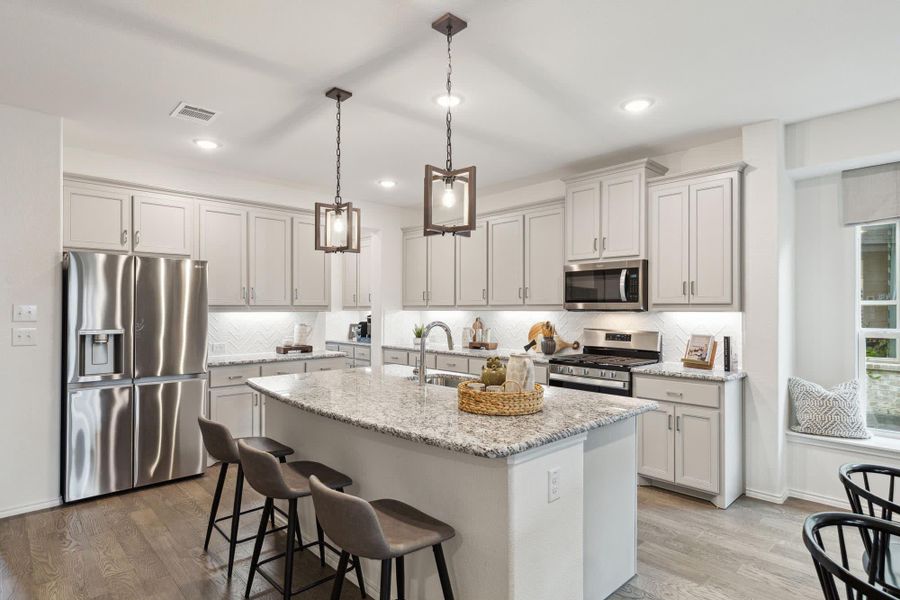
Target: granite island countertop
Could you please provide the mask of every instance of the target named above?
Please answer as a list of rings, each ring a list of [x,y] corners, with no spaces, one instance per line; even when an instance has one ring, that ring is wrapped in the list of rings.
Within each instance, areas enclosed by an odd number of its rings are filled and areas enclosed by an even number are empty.
[[[346,353],[337,351],[329,351],[316,350],[306,353],[294,352],[287,354],[281,354],[273,352],[265,353],[239,354],[213,356],[208,358],[208,366],[213,367],[280,362],[303,360],[310,360],[332,358],[341,358],[346,357]]]
[[[462,356],[485,359],[490,357],[497,356],[504,360],[508,360],[511,354],[524,353],[522,348],[517,349],[513,348],[499,348],[492,350],[486,350],[463,348],[456,345],[453,350],[448,349],[445,345],[426,345],[426,353],[440,354]],[[420,348],[411,344],[406,345],[402,344],[383,344],[382,349],[407,351],[408,352],[419,352]],[[545,365],[549,363],[549,357],[541,353],[531,352],[526,353],[532,360],[534,364]]]
[[[489,458],[506,457],[630,418],[658,407],[653,401],[546,386],[544,410],[538,414],[515,417],[498,417],[468,414],[457,409],[457,389],[431,385],[420,386],[411,378],[414,368],[400,365],[388,365],[381,368],[368,368],[254,378],[247,381],[253,389],[290,406],[354,426],[453,451]]]
[[[681,362],[662,362],[633,368],[632,373],[637,374],[680,378],[698,380],[720,382],[743,379],[748,375],[743,371],[725,371],[721,369],[714,369],[710,370],[691,368],[685,367]]]

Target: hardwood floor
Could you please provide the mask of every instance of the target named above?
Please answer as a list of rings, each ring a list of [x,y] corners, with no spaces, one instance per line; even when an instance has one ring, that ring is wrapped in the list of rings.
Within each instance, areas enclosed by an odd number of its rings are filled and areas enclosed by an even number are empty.
[[[227,543],[214,532],[209,554],[202,549],[206,520],[215,484],[213,469],[204,476],[177,483],[0,520],[0,599],[154,599],[243,598],[252,542],[238,546],[233,580],[226,580]],[[818,504],[791,500],[782,507],[742,497],[726,512],[694,499],[649,488],[639,489],[639,574],[613,596],[617,600],[696,600],[821,599],[811,562],[799,536],[805,515],[826,509]],[[308,551],[296,562],[295,585],[321,577],[318,561]],[[269,600],[278,596],[261,577],[255,579],[252,598]],[[330,598],[330,583],[297,597],[311,600]],[[269,536],[263,555],[283,547],[283,533]],[[259,512],[249,515],[241,529],[242,536],[256,532]],[[229,511],[233,480],[230,474],[219,513]],[[360,599],[359,590],[347,580],[341,599]],[[244,491],[245,507],[257,505],[262,500],[248,487]],[[281,573],[281,561],[270,564],[273,573]]]

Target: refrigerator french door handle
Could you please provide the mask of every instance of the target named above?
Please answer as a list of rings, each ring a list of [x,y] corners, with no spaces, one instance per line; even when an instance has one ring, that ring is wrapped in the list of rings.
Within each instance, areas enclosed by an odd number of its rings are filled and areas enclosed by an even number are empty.
[[[622,269],[621,271],[619,285],[620,298],[622,302],[627,302],[626,287],[627,269]]]

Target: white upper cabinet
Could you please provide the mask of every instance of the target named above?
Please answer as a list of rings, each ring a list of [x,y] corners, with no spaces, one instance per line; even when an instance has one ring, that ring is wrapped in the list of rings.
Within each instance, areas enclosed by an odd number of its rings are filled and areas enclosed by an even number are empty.
[[[596,258],[600,258],[600,202],[601,188],[599,180],[575,183],[567,186],[565,210],[566,218],[566,260],[575,261]]]
[[[489,247],[488,258],[488,283],[489,305],[524,305],[524,219],[522,215],[512,215],[491,218],[488,222],[488,243]]]
[[[247,210],[236,205],[203,201],[199,206],[199,259],[208,261],[208,296],[210,305],[239,305],[247,303]]]
[[[610,258],[640,257],[642,253],[642,226],[644,213],[643,204],[644,194],[642,190],[643,178],[639,173],[633,172],[620,176],[612,176],[601,181],[600,211],[601,231],[600,256],[605,259]]]
[[[136,193],[133,197],[133,251],[143,253],[188,256],[192,255],[194,246],[194,231],[195,203],[194,199],[152,193]]]
[[[740,225],[741,174],[745,164],[739,164],[652,180],[650,187],[650,238],[651,304],[658,309],[669,306],[694,307],[707,310],[741,310]]]
[[[442,307],[454,307],[456,297],[455,284],[455,253],[456,245],[454,236],[450,235],[442,236],[428,236],[428,262],[427,275],[428,283],[427,302],[429,306]]]
[[[651,302],[655,304],[687,304],[689,300],[689,213],[688,186],[679,184],[650,188],[650,262],[649,260]]]
[[[358,266],[358,283],[357,304],[358,308],[370,308],[372,303],[371,277],[372,269],[371,237],[363,237],[360,242],[360,252],[357,256]]]
[[[524,240],[525,256],[525,268],[524,297],[526,305],[562,305],[564,300],[563,280],[564,256],[564,211],[562,206],[525,213],[525,236]]]
[[[404,232],[403,243],[403,287],[402,302],[404,306],[425,306],[427,302],[427,240],[420,229]]]
[[[690,291],[692,304],[732,304],[732,180],[728,178],[721,178],[691,185],[689,189],[691,234],[690,238],[691,276]]]
[[[327,308],[330,303],[331,271],[331,254],[315,250],[315,235],[314,216],[293,216],[293,238],[292,242],[293,254],[293,305],[301,307],[316,307]]]
[[[662,175],[667,169],[651,160],[645,159],[588,172],[566,179],[565,248],[567,261],[637,259],[646,257],[646,182],[648,177]]]
[[[344,308],[353,309],[357,307],[358,297],[358,275],[359,267],[358,256],[354,253],[343,253],[341,257],[342,263],[342,304]]]
[[[460,306],[482,306],[487,304],[487,290],[488,230],[487,221],[478,221],[475,229],[468,238],[464,237],[456,237],[456,304]]]
[[[117,188],[84,183],[66,182],[64,186],[64,203],[63,210],[64,218],[63,245],[67,248],[78,248],[127,252],[131,250],[131,192]]]
[[[268,306],[291,306],[293,296],[291,282],[291,242],[292,224],[290,215],[266,211],[253,210],[249,212],[249,280],[250,289],[249,300],[251,305]]]

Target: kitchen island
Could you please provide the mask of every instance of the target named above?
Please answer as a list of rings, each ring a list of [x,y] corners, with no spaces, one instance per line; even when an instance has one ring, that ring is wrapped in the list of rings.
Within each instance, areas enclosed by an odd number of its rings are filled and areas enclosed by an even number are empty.
[[[354,485],[347,491],[370,500],[387,497],[400,499],[454,526],[458,535],[444,546],[456,597],[465,600],[603,599],[636,573],[636,493],[635,416],[656,408],[656,402],[560,388],[546,388],[544,411],[521,417],[488,417],[459,412],[455,388],[416,384],[411,367],[391,365],[378,369],[367,368],[250,379],[249,385],[275,401],[267,403],[266,434],[297,449],[296,458],[321,461],[353,477]],[[407,557],[407,595],[410,600],[440,597],[440,588],[431,552],[420,552]],[[306,501],[301,512],[303,535],[309,539],[316,532],[311,502]],[[364,570],[369,594],[377,596],[378,566],[365,560]]]

